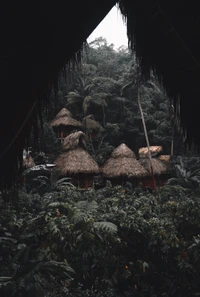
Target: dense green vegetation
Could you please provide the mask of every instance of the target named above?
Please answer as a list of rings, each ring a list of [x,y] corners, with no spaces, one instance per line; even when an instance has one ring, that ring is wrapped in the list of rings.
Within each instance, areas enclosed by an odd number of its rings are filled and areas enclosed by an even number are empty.
[[[76,119],[82,120],[85,115],[93,114],[95,119],[101,123],[105,130],[101,138],[94,141],[93,146],[95,151],[89,151],[99,163],[104,162],[106,158],[115,147],[124,142],[137,153],[138,148],[146,145],[142,123],[137,101],[137,90],[138,66],[134,58],[127,48],[122,47],[116,52],[111,44],[110,46],[105,39],[101,37],[90,43],[84,53],[81,67],[72,71],[68,84],[61,76],[59,91],[56,95],[52,92],[52,107],[50,111],[45,114],[47,122],[53,119],[56,114],[61,108],[66,107],[70,110]],[[140,83],[141,102],[146,123],[149,139],[151,145],[162,145],[166,154],[170,154],[172,139],[174,142],[174,154],[180,154],[183,150],[183,146],[182,141],[175,128],[175,121],[171,116],[172,114],[170,104],[161,86],[159,86],[154,77],[149,81]],[[105,158],[100,162],[100,156],[105,155]],[[54,147],[51,141],[49,147]],[[90,150],[90,144],[87,148]]]
[[[175,157],[184,151],[182,142],[175,128],[175,119],[171,117],[170,103],[153,76],[149,82],[140,82],[141,101],[146,123],[150,144],[163,146],[165,154],[170,154],[172,141],[174,142],[174,157],[171,161],[172,165],[172,178],[154,195],[139,188],[133,191],[120,187],[107,187],[96,190],[77,191],[68,179],[58,182],[50,180],[50,171],[44,176],[33,176],[32,182],[27,180],[19,192],[13,190],[5,201],[0,200],[0,296],[5,297],[39,296],[100,297],[188,297],[200,295],[200,250],[200,191],[199,158],[183,157]],[[67,107],[76,119],[81,120],[87,115],[93,114],[95,119],[104,127],[104,131],[96,139],[88,140],[87,149],[100,165],[108,158],[115,147],[124,142],[137,153],[138,148],[146,145],[141,119],[137,103],[138,65],[127,49],[122,47],[117,52],[102,37],[90,44],[88,49],[84,51],[82,67],[71,70],[67,80],[61,75],[57,92],[51,92],[51,108],[43,112],[46,145],[45,149],[51,162],[60,151],[60,145],[52,129],[48,124],[62,107]],[[35,164],[45,163],[46,157],[33,152]]]
[[[11,204],[1,206],[0,237],[1,264],[0,277],[0,288],[1,296],[102,296],[194,296],[200,292],[200,288],[198,280],[200,276],[199,263],[199,252],[200,212],[199,189],[189,189],[178,186],[165,186],[161,189],[156,198],[139,190],[132,193],[127,193],[120,187],[89,190],[83,193],[69,186],[58,186],[41,197],[38,193],[30,195],[21,190],[15,207]]]

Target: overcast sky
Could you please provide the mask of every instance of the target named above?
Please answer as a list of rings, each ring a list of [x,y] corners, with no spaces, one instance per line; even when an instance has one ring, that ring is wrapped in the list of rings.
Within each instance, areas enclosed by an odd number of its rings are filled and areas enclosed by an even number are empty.
[[[126,33],[126,27],[122,19],[122,17],[120,11],[116,8],[118,7],[113,7],[108,14],[102,21],[98,26],[87,39],[88,43],[101,36],[107,39],[107,40],[109,44],[113,43],[115,46],[115,48],[118,48],[123,45],[128,46],[128,41]]]

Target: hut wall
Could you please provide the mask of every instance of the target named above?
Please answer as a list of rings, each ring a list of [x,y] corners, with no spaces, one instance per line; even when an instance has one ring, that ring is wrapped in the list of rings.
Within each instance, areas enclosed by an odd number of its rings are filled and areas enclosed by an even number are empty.
[[[57,138],[59,139],[62,144],[63,142],[65,137],[66,137],[71,134],[72,130],[70,127],[61,127],[63,126],[59,127],[54,128],[54,129],[56,133]]]
[[[94,188],[93,176],[79,175],[75,176],[73,176],[72,179],[72,184],[78,188],[79,189],[83,189]]]
[[[120,185],[123,186],[127,180],[128,182],[129,180],[122,177],[120,178],[104,178],[104,181],[109,180],[112,184],[112,186],[116,186]]]
[[[152,177],[147,177],[140,180],[140,181],[142,188],[149,187],[153,189],[154,187]]]
[[[168,175],[162,175],[158,176],[155,176],[156,184],[157,187],[160,187],[164,185],[170,176]],[[140,181],[142,185],[143,188],[148,187],[153,188],[151,189],[155,188],[153,186],[153,182],[152,177],[147,177],[140,180]]]
[[[125,186],[126,182],[130,182],[132,184],[133,188],[138,187],[139,183],[140,183],[140,179],[132,178],[120,177],[122,178],[104,178],[104,183],[106,180],[110,180],[113,186],[122,185],[120,186]]]
[[[165,175],[158,176],[160,177],[156,179],[158,180],[156,181],[159,187],[160,186],[164,186],[166,182],[170,177],[170,175],[169,174],[165,174]]]
[[[116,178],[109,179],[109,178],[104,179],[104,184],[105,182],[105,180],[110,180],[113,186],[115,186],[119,185],[124,186],[126,182],[130,182],[132,184],[133,188],[141,187],[144,188],[149,188],[154,189],[154,184],[152,179],[153,178],[149,176],[144,178],[138,179],[134,179]],[[169,177],[168,175],[161,175],[163,176],[159,176],[155,177],[156,182],[156,186],[159,187],[163,186],[165,184]]]

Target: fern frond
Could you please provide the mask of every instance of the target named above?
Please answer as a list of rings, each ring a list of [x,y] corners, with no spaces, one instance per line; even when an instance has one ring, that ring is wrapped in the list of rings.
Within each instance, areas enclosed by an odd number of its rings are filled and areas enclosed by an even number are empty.
[[[90,212],[95,211],[98,207],[98,205],[96,201],[90,201],[92,202],[86,201],[80,201],[76,203],[76,207],[81,210],[84,211]]]
[[[109,233],[116,233],[118,230],[117,226],[114,224],[110,222],[95,222],[94,225],[93,225],[96,230],[101,231],[105,231]]]
[[[71,207],[71,205],[69,203],[65,202],[53,202],[49,204],[48,207],[51,208],[56,208],[63,207],[67,209],[70,209]]]
[[[57,202],[53,202],[49,204],[48,207],[53,208],[58,208],[58,207],[63,205],[65,203]]]
[[[85,222],[88,217],[89,216],[85,213],[79,210],[76,210],[73,214],[71,218],[71,220],[72,220],[74,224],[79,224],[77,223]]]

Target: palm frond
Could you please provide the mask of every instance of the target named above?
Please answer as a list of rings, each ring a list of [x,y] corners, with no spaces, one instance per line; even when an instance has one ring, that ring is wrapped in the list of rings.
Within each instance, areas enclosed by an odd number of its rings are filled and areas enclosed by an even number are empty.
[[[75,92],[69,92],[67,96],[66,95],[67,99],[72,98],[81,98],[81,96],[78,92],[74,91]]]

